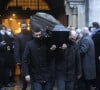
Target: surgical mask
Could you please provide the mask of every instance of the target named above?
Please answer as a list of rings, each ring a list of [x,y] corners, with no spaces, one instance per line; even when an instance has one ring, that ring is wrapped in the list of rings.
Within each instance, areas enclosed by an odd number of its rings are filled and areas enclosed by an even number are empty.
[[[10,35],[8,36],[12,35],[11,31],[7,31],[7,33],[6,31],[7,35]]]
[[[79,38],[82,38],[83,36],[84,35],[80,33],[79,36]]]
[[[4,31],[0,31],[1,34],[4,35],[5,35],[5,32]]]
[[[91,31],[92,32],[97,28],[91,28],[90,32]]]

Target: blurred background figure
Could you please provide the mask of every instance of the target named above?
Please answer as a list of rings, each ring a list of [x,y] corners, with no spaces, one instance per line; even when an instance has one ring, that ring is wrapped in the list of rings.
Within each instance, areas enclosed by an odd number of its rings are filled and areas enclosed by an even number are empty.
[[[98,22],[93,22],[92,25],[91,32],[91,36],[96,35],[94,34],[100,30],[100,26]]]
[[[7,64],[8,66],[8,60],[7,56],[8,48],[7,50],[8,45],[7,40],[8,42],[8,37],[6,33],[6,27],[4,25],[0,25],[0,88],[3,88],[7,86],[8,82],[8,69]]]
[[[22,56],[27,42],[28,40],[29,42],[32,38],[32,36],[30,32],[27,28],[28,26],[26,22],[24,21],[22,21],[20,25],[21,31],[20,33],[15,36],[14,43],[14,52],[15,60],[17,65],[20,66],[21,69],[22,60]],[[26,90],[27,86],[27,83],[22,73],[21,72],[22,76],[22,81],[23,87],[22,85],[22,90]]]
[[[93,22],[93,26],[95,29],[92,35],[92,38],[94,42],[95,46],[95,52],[96,66],[96,75],[97,77],[96,78],[97,90],[100,90],[100,28],[99,23],[95,22]]]
[[[7,57],[6,55],[7,59],[7,69],[8,75],[7,73],[8,77],[8,85],[6,86],[11,87],[15,85],[15,66],[14,53],[14,36],[12,32],[11,28],[7,28],[5,34],[6,32],[7,38],[7,42],[6,40],[7,44]]]
[[[81,79],[83,83],[84,81],[85,87],[86,88],[82,87],[79,89],[81,90],[95,90],[95,85],[94,87],[96,76],[96,70],[95,55],[95,48],[94,43],[92,39],[89,35],[89,29],[86,27],[84,27],[81,31],[81,33],[83,36],[80,41],[79,44],[79,48],[81,56],[82,61],[81,59],[82,63],[82,78]]]

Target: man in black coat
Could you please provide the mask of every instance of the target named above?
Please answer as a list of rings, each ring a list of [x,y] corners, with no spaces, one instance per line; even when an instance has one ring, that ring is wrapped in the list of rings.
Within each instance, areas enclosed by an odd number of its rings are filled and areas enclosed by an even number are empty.
[[[93,25],[94,29],[95,28],[94,32],[95,32],[92,36],[93,41],[94,41],[95,49],[95,53],[96,67],[96,77],[97,75],[96,80],[98,90],[100,90],[100,27],[98,23],[94,22]],[[98,25],[98,29],[97,27]]]
[[[78,36],[76,32],[74,31],[70,31],[69,39],[69,43],[67,45],[67,49],[65,51],[64,56],[66,63],[66,90],[74,90],[75,89],[75,85],[78,79],[80,79],[81,75],[82,75],[81,60],[79,51],[79,47],[77,43],[76,44],[77,39],[77,35]]]
[[[50,60],[48,57],[48,52],[49,48],[45,41],[42,37],[42,33],[40,29],[38,28],[32,32],[33,34],[33,38],[34,36],[33,40],[29,41],[26,46],[23,56],[22,63],[22,70],[24,74],[26,81],[31,81],[31,90],[52,90],[53,86],[52,79],[51,67]]]
[[[6,57],[7,59],[6,63],[7,61],[7,71],[8,75],[7,73],[8,77],[8,86],[7,84],[8,87],[13,86],[14,86],[15,82],[15,66],[14,53],[14,37],[12,32],[10,28],[7,28],[5,33],[7,38],[6,38],[7,52],[6,51],[7,55]]]
[[[6,27],[3,25],[1,25],[0,28],[0,88],[3,87],[7,86],[8,82],[8,72],[7,74],[8,70],[8,66],[7,68],[8,64],[8,60],[7,56],[8,48],[8,44],[7,40],[8,42],[8,37],[6,33]]]
[[[32,39],[32,35],[31,35],[30,31],[27,30],[27,26],[28,27],[26,22],[24,21],[22,21],[20,25],[21,29],[21,33],[17,34],[14,39],[14,52],[15,60],[17,65],[21,65],[22,63],[22,56],[27,42],[31,40]],[[27,84],[28,83],[24,80],[26,79],[23,79],[23,87],[22,90],[26,90]],[[23,76],[21,77],[23,78]]]

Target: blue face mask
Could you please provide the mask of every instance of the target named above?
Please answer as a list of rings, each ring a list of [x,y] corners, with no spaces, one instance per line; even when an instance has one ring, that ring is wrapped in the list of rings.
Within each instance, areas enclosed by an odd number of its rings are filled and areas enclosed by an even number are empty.
[[[7,31],[7,33],[6,31],[7,35],[10,35],[8,36],[12,35],[11,31]]]
[[[1,30],[0,33],[3,35],[5,35],[5,32]]]

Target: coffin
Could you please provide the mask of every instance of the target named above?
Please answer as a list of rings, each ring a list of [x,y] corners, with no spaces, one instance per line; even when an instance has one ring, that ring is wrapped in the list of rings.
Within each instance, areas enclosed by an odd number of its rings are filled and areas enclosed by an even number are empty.
[[[68,31],[66,27],[65,27],[57,20],[51,15],[49,14],[39,12],[34,15],[30,17],[30,24],[33,31],[35,30],[33,29],[40,28],[43,33],[43,35],[45,38],[49,38],[49,39],[51,43],[51,44],[55,44],[59,47],[60,46],[64,43],[67,43],[69,34],[69,29]]]

